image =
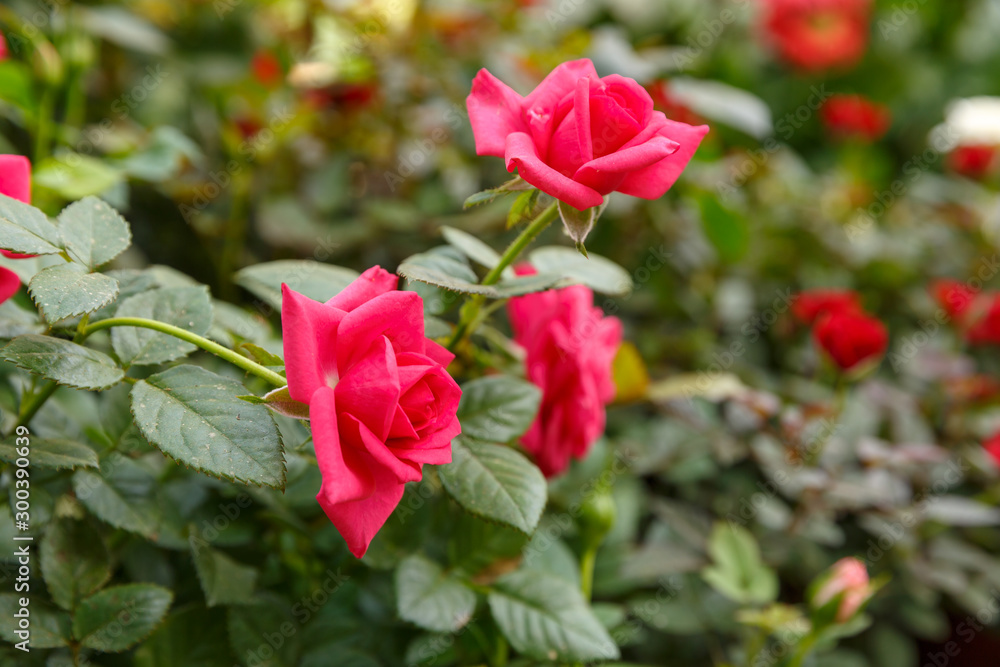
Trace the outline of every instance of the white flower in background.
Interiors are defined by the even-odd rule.
[[[1000,145],[1000,97],[980,96],[956,100],[950,103],[946,111],[944,124],[935,129],[934,134],[940,133],[951,146],[980,145]]]

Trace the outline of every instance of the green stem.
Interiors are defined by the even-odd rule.
[[[810,633],[800,642],[795,653],[788,662],[788,667],[801,667],[804,663],[805,659],[811,651],[817,639],[815,634]]]
[[[495,284],[501,279],[503,271],[512,264],[535,238],[558,217],[557,203],[553,203],[545,209],[519,234],[502,255],[497,265],[487,273],[481,284],[487,286]],[[480,311],[486,298],[481,295],[472,296],[462,310],[462,315],[451,340],[448,345],[448,349],[454,351],[464,338],[472,333],[479,324]]]
[[[581,590],[585,598],[589,601],[592,595],[595,565],[598,548],[596,545],[587,548],[583,553],[581,557],[580,567],[581,573]]]
[[[158,321],[135,317],[120,317],[102,320],[83,328],[82,339],[97,331],[117,326],[127,326],[145,328],[161,332],[191,343],[235,365],[240,368],[261,378],[278,387],[287,386],[287,380],[279,374],[231,350],[208,339],[172,325]]]
[[[26,402],[22,403],[20,410],[19,419],[15,425],[14,430],[19,426],[28,425],[38,411],[53,394],[59,386],[55,381],[49,381],[39,392],[35,394]]]
[[[498,634],[496,646],[495,657],[493,665],[496,667],[506,667],[509,655],[509,647],[504,637]]]

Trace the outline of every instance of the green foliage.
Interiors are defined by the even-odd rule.
[[[103,353],[66,340],[47,336],[29,334],[12,339],[2,350],[4,358],[25,370],[63,385],[82,389],[97,390],[109,388],[122,380],[124,373],[114,360]]]
[[[127,649],[146,638],[164,619],[173,599],[173,594],[162,587],[150,584],[131,584],[107,588],[81,601],[73,614],[73,636],[85,647],[107,652],[119,652]]]
[[[778,593],[778,581],[774,571],[767,567],[762,561],[759,548],[751,533],[741,526],[718,523],[713,530],[708,547],[713,564],[702,571],[703,578],[721,593],[737,602],[745,604],[763,604],[773,601]]]
[[[52,599],[62,608],[71,611],[75,610],[80,601],[107,583],[112,574],[109,555],[102,539],[96,534],[93,526],[81,521],[63,520],[49,524],[40,546],[40,561],[41,571]]]
[[[59,231],[41,211],[29,205],[1,194],[0,196],[0,247],[18,253],[42,255],[59,253],[64,245]]]
[[[123,300],[115,313],[115,317],[136,317],[150,319],[173,325],[199,335],[207,333],[212,321],[212,304],[207,288],[201,287],[168,287],[146,291]],[[125,366],[140,365],[155,365],[180,358],[194,351],[197,346],[164,333],[137,327],[115,327],[111,333],[112,344],[118,357]]]
[[[432,561],[420,555],[413,555],[402,561],[396,571],[396,595],[400,617],[428,630],[442,632],[455,632],[467,624],[472,617],[476,604],[475,594],[460,581]]]
[[[119,291],[118,282],[112,277],[99,273],[88,273],[86,269],[76,264],[60,264],[42,270],[33,277],[28,288],[31,297],[46,320],[51,324],[67,318],[93,312],[112,302],[117,298]]]
[[[59,226],[68,254],[76,261],[93,270],[109,262],[126,250],[131,245],[131,232],[127,223],[119,214],[106,203],[94,197],[88,197],[66,207],[59,216]]]
[[[510,376],[490,376],[471,381],[462,386],[463,392],[458,414],[465,436],[489,442],[507,442],[524,433],[534,420],[539,408],[541,393],[539,389],[530,383]]]

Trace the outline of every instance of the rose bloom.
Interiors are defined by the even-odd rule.
[[[422,299],[416,292],[396,291],[397,277],[375,266],[326,303],[318,303],[282,285],[282,326],[289,396],[294,400],[307,405],[316,455],[323,481],[317,499],[352,551],[359,559],[403,496],[405,483],[421,479],[423,464],[443,464],[451,462],[451,441],[461,430],[456,414],[461,390],[444,368],[454,357],[441,346],[425,338]]]
[[[814,324],[818,318],[828,313],[846,311],[852,312],[861,311],[861,304],[859,295],[853,291],[845,290],[808,290],[796,295],[791,308],[793,316],[803,324],[810,325]]]
[[[522,438],[522,444],[533,456],[540,469],[549,478],[567,469],[571,458],[579,459],[585,456],[593,442],[603,433],[605,425],[605,405],[615,397],[615,386],[612,379],[612,363],[622,339],[622,324],[617,318],[604,316],[602,310],[593,305],[593,293],[589,288],[579,285],[512,298],[509,302],[508,312],[516,340],[526,351],[527,378],[542,390],[543,395],[537,418]],[[522,266],[516,271],[521,275],[534,273],[534,269]]]
[[[941,279],[934,282],[931,287],[931,292],[938,305],[947,313],[950,318],[961,321],[970,310],[978,293],[964,283],[950,279]]]
[[[27,203],[31,202],[31,163],[27,158],[19,155],[0,155],[0,194]],[[9,299],[17,292],[21,284],[17,274],[4,267],[0,267],[0,303]],[[19,254],[7,250],[0,250],[4,256],[15,259],[32,257],[30,255]]]
[[[888,345],[888,336],[885,326],[878,320],[864,313],[855,311],[832,311],[821,317],[813,330],[814,339],[841,371],[850,371],[863,363],[876,360],[884,354]]]
[[[1000,432],[998,432],[982,444],[986,451],[996,463],[1000,467]]]
[[[967,331],[966,338],[969,343],[975,345],[984,345],[989,344],[1000,345],[1000,294],[990,294],[984,296],[985,305],[984,312],[975,319]]]
[[[855,65],[861,58],[867,46],[871,0],[762,0],[762,24],[765,37],[784,60],[804,70],[817,70]]]
[[[694,154],[709,127],[695,127],[668,119],[663,112],[656,111],[649,93],[634,80],[616,75],[599,78],[590,60],[584,59],[560,64],[526,98],[521,96],[484,69],[476,75],[467,103],[478,155],[504,157],[508,172],[517,171],[520,177],[535,187],[580,210],[602,205],[604,196],[614,191],[648,199],[659,198],[673,185]]]
[[[283,76],[283,70],[280,62],[276,56],[270,51],[262,50],[256,52],[253,56],[251,62],[251,70],[254,78],[264,86],[271,87],[280,82]]]
[[[835,619],[839,624],[849,620],[856,614],[872,595],[867,569],[861,561],[855,558],[844,558],[833,565],[828,572],[826,580],[814,595],[811,601],[814,608],[821,608],[838,596],[842,595]]]
[[[997,157],[1000,153],[1000,147],[989,145],[960,145],[948,154],[947,162],[950,169],[961,175],[974,180],[983,180],[996,170],[997,166],[1000,162]]]
[[[856,139],[867,142],[873,142],[883,137],[891,125],[891,114],[888,107],[873,102],[859,95],[833,95],[821,108],[821,118],[832,135],[839,137]]]
[[[1000,97],[979,96],[954,100],[948,106],[945,112],[945,122],[936,128],[932,134],[932,143],[955,146],[948,156],[948,163],[951,169],[958,173],[973,179],[984,179],[1000,167]]]

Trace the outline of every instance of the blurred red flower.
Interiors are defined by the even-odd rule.
[[[948,156],[948,165],[955,172],[972,179],[980,180],[989,175],[1000,162],[998,158],[998,147],[991,145],[962,145],[955,148]]]
[[[1000,344],[1000,295],[992,294],[988,296],[989,302],[984,314],[975,321],[969,329],[966,336],[968,342],[975,345],[994,344]]]
[[[814,339],[836,365],[843,371],[850,371],[864,362],[876,360],[884,354],[888,345],[888,334],[885,326],[877,319],[859,311],[833,311],[823,316],[813,330]]]
[[[861,58],[867,46],[871,0],[762,0],[763,18],[763,29],[766,37],[782,58],[798,68],[812,70],[855,65]]]
[[[277,85],[282,79],[284,73],[280,62],[276,56],[270,51],[258,51],[253,55],[251,63],[251,68],[254,78],[263,85],[269,87]]]
[[[0,32],[0,61],[5,60],[8,55],[8,50],[6,41],[4,35]]]
[[[861,312],[862,308],[858,294],[848,290],[809,290],[796,295],[791,308],[794,317],[804,324],[812,325],[823,315],[833,312]]]
[[[873,143],[885,135],[891,124],[891,114],[887,106],[875,103],[860,95],[834,95],[821,107],[821,117],[829,132],[836,137],[856,139]]]
[[[996,463],[1000,467],[1000,432],[998,432],[983,443],[983,447]]]
[[[976,296],[977,292],[964,283],[950,279],[941,279],[934,282],[930,288],[933,296],[941,308],[953,319],[960,320],[968,313]]]

